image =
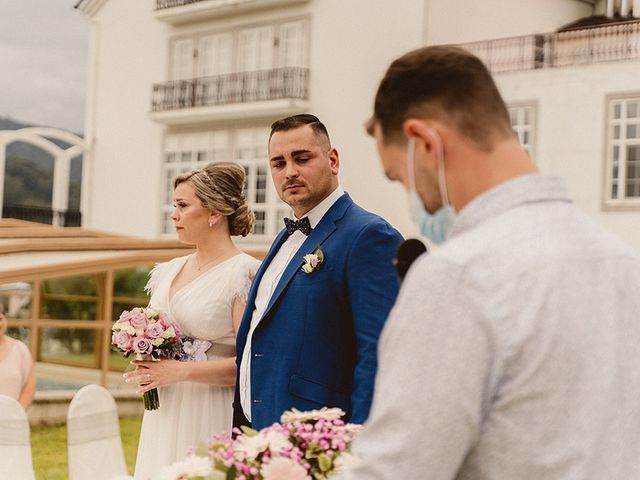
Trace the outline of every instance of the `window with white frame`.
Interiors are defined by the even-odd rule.
[[[520,105],[512,105],[508,107],[511,121],[511,125],[519,140],[522,147],[528,154],[532,161],[535,161],[534,152],[535,128],[535,106],[528,104],[524,104]]]
[[[203,32],[187,37],[174,38],[171,45],[172,59],[172,80],[183,80],[197,77],[214,76],[237,72],[248,72],[260,70],[268,70],[281,67],[307,67],[308,37],[307,19],[299,19],[277,22],[267,25],[245,26],[218,32]]]
[[[607,172],[606,203],[611,206],[632,204],[640,206],[640,94],[634,97],[622,98],[614,98],[608,101],[607,155]]]
[[[225,129],[196,133],[173,134],[166,136],[163,183],[163,219],[162,234],[167,237],[175,233],[171,214],[173,210],[173,179],[178,175],[202,167],[211,161],[219,161],[230,160],[235,161],[246,170],[245,196],[256,216],[256,222],[253,240],[269,242],[283,227],[282,219],[291,209],[280,200],[271,180],[267,158],[267,143],[269,128],[264,127]]]

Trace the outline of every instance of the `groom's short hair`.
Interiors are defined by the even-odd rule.
[[[286,131],[296,129],[305,125],[309,125],[312,129],[317,138],[319,137],[327,142],[329,149],[331,144],[328,132],[325,125],[314,115],[306,113],[307,114],[299,114],[291,116],[275,121],[271,126],[271,131],[269,137],[269,142],[275,132]]]

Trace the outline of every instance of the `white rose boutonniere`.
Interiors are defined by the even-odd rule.
[[[324,253],[319,245],[313,252],[304,256],[304,262],[302,269],[306,274],[310,274],[320,267],[320,266],[324,261]]]

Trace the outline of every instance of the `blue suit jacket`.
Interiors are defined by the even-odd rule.
[[[346,420],[361,424],[369,415],[377,363],[377,344],[380,332],[397,295],[399,284],[392,261],[402,236],[384,220],[358,206],[345,194],[336,201],[305,241],[286,268],[253,335],[250,376],[252,427],[259,429],[278,421],[282,413],[294,407],[300,410],[318,409],[324,406],[342,408],[347,414]],[[247,305],[237,336],[237,355],[238,375],[253,312],[257,288],[266,269],[288,236],[284,229],[276,238],[257,273],[248,297]],[[303,257],[320,245],[324,254],[324,261],[318,269],[309,274],[302,271]],[[234,405],[234,426],[244,424],[237,383]]]

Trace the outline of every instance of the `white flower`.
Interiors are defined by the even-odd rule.
[[[162,470],[156,480],[185,480],[197,477],[203,477],[214,474],[211,461],[209,458],[191,455],[174,463]]]
[[[122,329],[125,331],[130,335],[134,335],[136,334],[136,330],[133,326],[129,325],[127,325]]]
[[[269,461],[269,463],[262,466],[261,471],[264,480],[311,480],[311,477],[307,473],[306,469],[293,460],[285,457],[275,457]]]
[[[255,459],[259,454],[267,449],[269,445],[269,441],[264,434],[259,433],[253,436],[244,435],[238,438],[235,453],[239,454],[241,460],[246,458],[251,459]]]
[[[164,339],[160,337],[156,338],[151,340],[152,345],[157,346],[162,345],[162,344],[164,341]]]
[[[303,256],[305,262],[301,269],[308,274],[313,272],[320,264],[322,260],[318,254],[317,256],[314,252]]]
[[[274,453],[279,453],[288,449],[294,448],[288,439],[287,435],[285,433],[277,431],[268,431],[265,436],[269,446],[269,450]]]
[[[322,419],[332,421],[340,418],[346,413],[339,408],[331,408],[323,407],[323,409],[306,411],[302,412],[294,408],[290,411],[286,411],[281,417],[281,423],[305,422],[311,420],[317,420]]]
[[[171,326],[167,328],[162,335],[162,338],[168,339],[172,338],[176,336],[175,330],[174,330],[173,326]]]

